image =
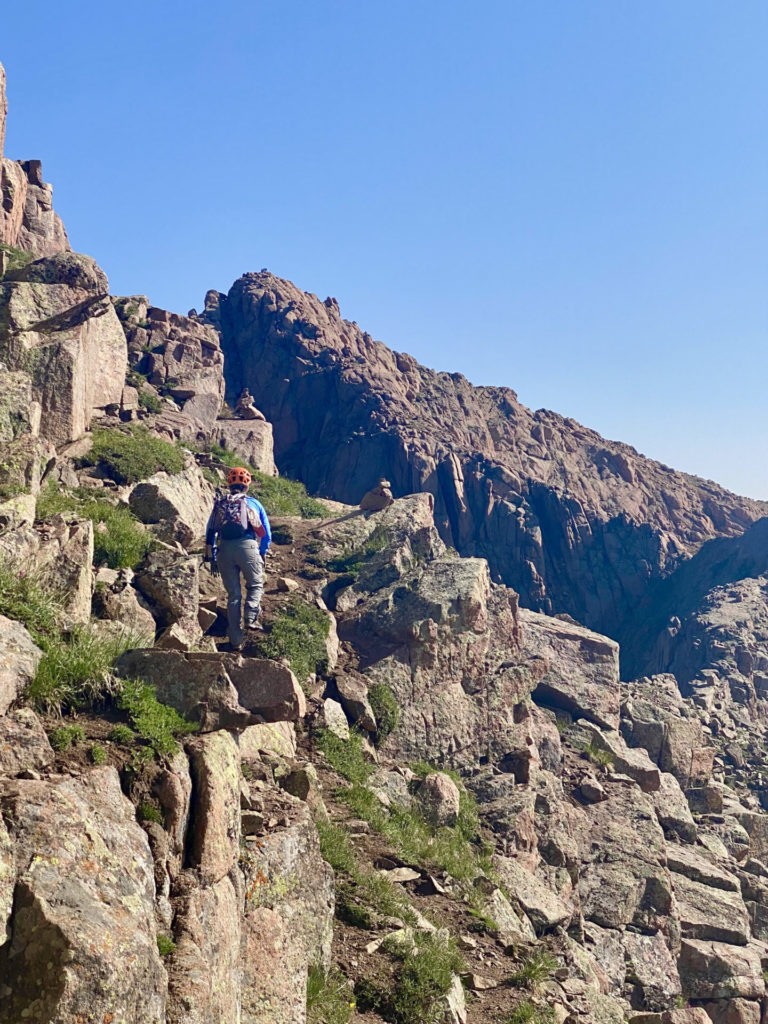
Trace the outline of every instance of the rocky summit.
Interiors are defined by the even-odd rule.
[[[342,319],[335,299],[320,300],[265,272],[244,275],[226,295],[209,291],[202,314],[165,311],[143,295],[113,296],[103,269],[70,248],[36,160],[3,160],[0,224],[0,1020],[5,1024],[640,1024],[761,1024],[768,1010],[768,524],[765,506],[654,462],[553,412],[530,412],[505,388],[473,388],[462,376],[431,372]],[[233,465],[246,465],[273,527],[261,616],[240,651],[226,643],[226,592],[201,556],[208,514]],[[5,75],[0,67],[0,157],[5,125]]]

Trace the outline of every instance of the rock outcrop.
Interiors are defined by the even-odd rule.
[[[105,275],[90,257],[64,251],[6,272],[0,284],[0,359],[11,371],[24,372],[31,376],[33,400],[41,406],[39,434],[59,446],[83,435],[95,414],[120,403],[124,383],[126,362],[126,340],[108,295],[108,283]]]
[[[208,293],[204,318],[221,330],[229,394],[234,398],[245,385],[275,429],[276,457],[282,473],[303,480],[311,491],[356,504],[384,471],[397,495],[429,490],[434,496],[440,536],[463,554],[487,558],[493,577],[515,588],[524,606],[543,612],[568,612],[584,625],[620,640],[619,627],[653,581],[666,575],[712,537],[737,535],[766,510],[760,503],[733,496],[713,483],[674,471],[555,413],[527,410],[509,388],[473,387],[460,375],[428,371],[408,355],[393,352],[341,316],[335,299],[321,300],[264,271],[242,276],[226,294]]]

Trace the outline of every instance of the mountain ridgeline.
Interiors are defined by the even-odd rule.
[[[321,300],[264,271],[243,275],[226,294],[208,292],[203,318],[220,330],[230,398],[246,385],[274,427],[276,458],[281,471],[303,480],[311,491],[353,503],[383,474],[391,481],[396,496],[426,490],[434,494],[436,523],[442,538],[464,555],[487,558],[494,578],[516,589],[524,606],[551,614],[566,613],[589,627],[623,641],[634,635],[636,609],[655,585],[714,537],[736,537],[768,510],[767,504],[735,496],[716,484],[669,468],[551,411],[526,409],[508,387],[473,387],[462,375],[430,371],[405,354],[394,352],[342,316],[336,299]]]

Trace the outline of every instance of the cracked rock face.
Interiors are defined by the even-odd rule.
[[[28,373],[32,379],[34,399],[42,406],[39,430],[42,437],[59,444],[82,437],[96,412],[120,401],[124,384],[127,355],[125,336],[109,299],[107,278],[90,257],[67,252],[41,259],[7,275],[0,285],[0,359],[11,369]]]
[[[136,822],[133,807],[122,794],[116,770],[104,767],[80,779],[53,776],[45,780],[2,780],[0,802],[14,851],[8,879],[13,892],[9,939],[0,949],[0,1018],[7,1020],[77,1020],[79,1015],[101,1019],[112,1014],[142,1024],[154,1024],[164,1016],[166,978],[155,941],[153,863],[146,837]]]

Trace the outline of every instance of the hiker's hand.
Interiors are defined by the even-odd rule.
[[[211,545],[206,545],[204,551],[203,561],[207,562],[213,562],[213,551]]]
[[[210,573],[213,577],[218,577],[220,574],[216,558],[211,558],[209,567]]]

